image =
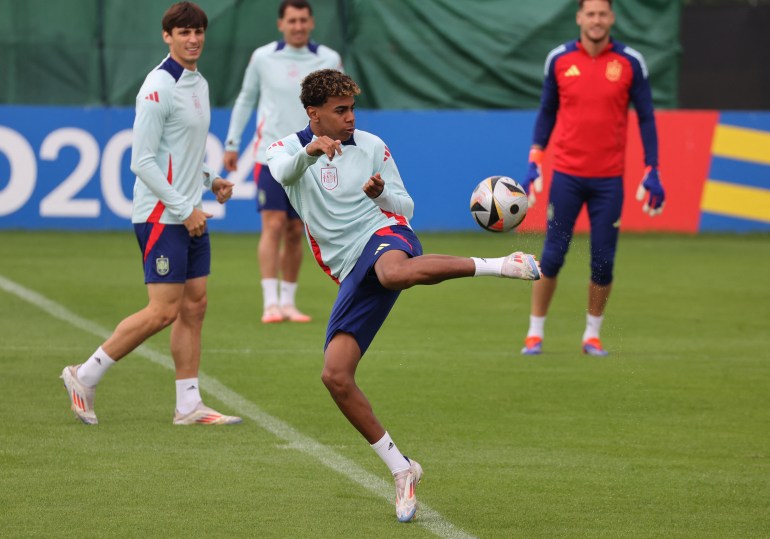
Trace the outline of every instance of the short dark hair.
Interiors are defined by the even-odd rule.
[[[287,7],[292,7],[296,9],[308,9],[310,15],[312,16],[313,14],[312,8],[310,4],[307,0],[282,0],[279,6],[278,13],[280,20],[284,17]]]
[[[188,1],[182,1],[174,4],[166,11],[162,19],[162,28],[164,32],[171,34],[174,28],[200,28],[207,29],[208,21],[206,13],[197,5]]]
[[[311,106],[320,107],[331,97],[348,97],[360,94],[360,89],[350,76],[340,71],[333,69],[323,69],[312,72],[304,78],[301,84],[301,93],[300,98],[304,108]]]
[[[583,8],[584,2],[587,0],[577,0],[578,4],[578,8],[579,10]],[[612,0],[604,0],[607,1],[611,9],[612,7]]]

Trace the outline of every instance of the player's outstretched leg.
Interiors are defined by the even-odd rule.
[[[93,425],[99,424],[94,411],[94,404],[95,388],[86,386],[78,379],[77,374],[78,365],[72,365],[64,368],[60,377],[69,396],[72,410],[75,414],[84,424]]]
[[[540,280],[541,274],[539,263],[533,255],[517,251],[505,257],[503,261],[501,272],[501,276],[518,279],[529,280]]]
[[[415,490],[423,475],[422,467],[415,461],[407,458],[410,464],[410,468],[404,471],[398,472],[393,475],[396,488],[396,513],[397,517],[400,522],[409,522],[414,518],[417,508],[417,502]]]

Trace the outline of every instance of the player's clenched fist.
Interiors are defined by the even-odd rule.
[[[384,181],[381,177],[380,173],[377,173],[371,177],[364,186],[363,190],[369,198],[376,198],[383,192],[384,188]]]
[[[327,156],[330,161],[332,161],[335,155],[342,155],[341,142],[342,141],[333,139],[327,136],[316,137],[307,147],[306,151],[308,155],[315,156],[320,156],[324,154]]]

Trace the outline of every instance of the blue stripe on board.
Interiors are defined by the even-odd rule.
[[[770,232],[770,223],[766,223],[752,220],[729,217],[706,212],[702,212],[700,222],[699,232]]]
[[[770,131],[770,116],[767,111],[757,112],[727,112],[721,111],[719,117],[719,124],[766,131]]]
[[[710,179],[746,186],[766,189],[770,190],[770,166],[753,163],[749,163],[744,161],[713,156],[709,176]]]

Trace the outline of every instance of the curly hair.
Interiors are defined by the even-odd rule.
[[[334,69],[323,69],[312,72],[304,78],[301,84],[301,93],[300,98],[304,108],[311,106],[320,107],[331,97],[346,97],[355,96],[360,94],[360,89],[350,76]]]

